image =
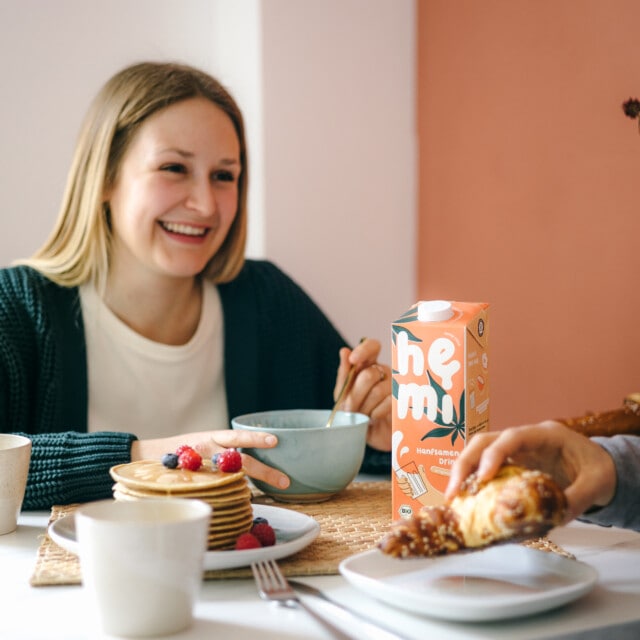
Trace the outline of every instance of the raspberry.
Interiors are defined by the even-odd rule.
[[[261,546],[266,547],[275,545],[276,539],[274,529],[267,523],[261,522],[252,526],[250,533],[257,538],[261,545]]]
[[[162,460],[162,464],[166,467],[170,469],[175,469],[178,467],[179,457],[174,453],[168,453],[163,456]]]
[[[242,550],[258,548],[262,546],[258,538],[251,533],[247,532],[240,535],[237,539],[235,545],[235,550]]]
[[[178,458],[179,468],[185,469],[193,471],[197,471],[201,466],[202,462],[202,458],[200,454],[194,450],[190,448],[186,448],[179,454]]]
[[[242,461],[241,454],[236,449],[230,448],[214,456],[215,460],[214,462],[220,471],[232,473],[239,471],[242,467]]]
[[[175,454],[179,457],[181,453],[187,450],[192,450],[194,449],[190,446],[185,444],[180,446],[176,449]]]

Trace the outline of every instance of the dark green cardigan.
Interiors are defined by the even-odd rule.
[[[131,442],[137,437],[132,433],[109,432],[87,433],[87,375],[85,338],[78,289],[59,287],[33,269],[22,267],[0,269],[0,431],[28,434],[33,443],[27,490],[23,509],[47,509],[52,505],[87,501],[111,496],[112,482],[108,472],[112,465],[129,462]],[[219,286],[224,318],[224,369],[229,416],[256,411],[295,408],[330,408],[338,363],[338,349],[347,344],[324,315],[298,285],[271,263],[263,261],[247,261],[241,273],[233,282]],[[368,449],[362,471],[386,474],[390,469],[389,454]]]

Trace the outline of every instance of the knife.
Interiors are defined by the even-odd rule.
[[[367,638],[374,640],[409,640],[404,636],[400,635],[380,623],[369,618],[352,609],[348,608],[327,596],[320,590],[308,584],[290,579],[289,582],[294,589],[302,593],[321,599],[334,613],[336,617],[346,622],[350,622],[356,618],[360,627],[367,632]]]

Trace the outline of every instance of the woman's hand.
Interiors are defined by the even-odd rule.
[[[382,451],[391,451],[391,372],[388,366],[377,363],[381,345],[377,340],[366,339],[352,350],[346,347],[339,351],[340,360],[333,397],[337,397],[345,381],[351,366],[356,365],[355,374],[350,388],[344,398],[340,409],[347,411],[364,413],[371,418],[366,442],[372,447]]]
[[[502,431],[483,433],[473,436],[460,456],[453,465],[446,493],[446,498],[452,498],[459,490],[461,483],[470,473],[477,471],[479,481],[489,480],[494,476],[502,464],[508,460],[520,465],[548,473],[564,489],[568,504],[566,523],[593,506],[605,506],[612,500],[616,489],[616,470],[612,459],[604,449],[588,438],[554,421],[547,421],[537,424],[510,428]]]
[[[215,431],[197,432],[159,439],[137,440],[132,443],[131,452],[132,461],[145,459],[160,460],[165,453],[172,452],[182,445],[186,444],[194,448],[204,458],[210,459],[214,454],[228,448],[274,448],[277,444],[277,437],[271,434],[260,432],[253,433],[228,429]],[[266,466],[247,454],[242,454],[244,468],[249,476],[265,482],[275,487],[283,489],[288,487],[290,483],[288,476],[273,468]]]

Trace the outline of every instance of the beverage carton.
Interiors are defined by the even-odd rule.
[[[451,467],[469,439],[478,432],[489,428],[488,321],[488,303],[426,301],[417,303],[392,324],[392,497],[393,519],[408,518],[422,506],[441,504]]]

